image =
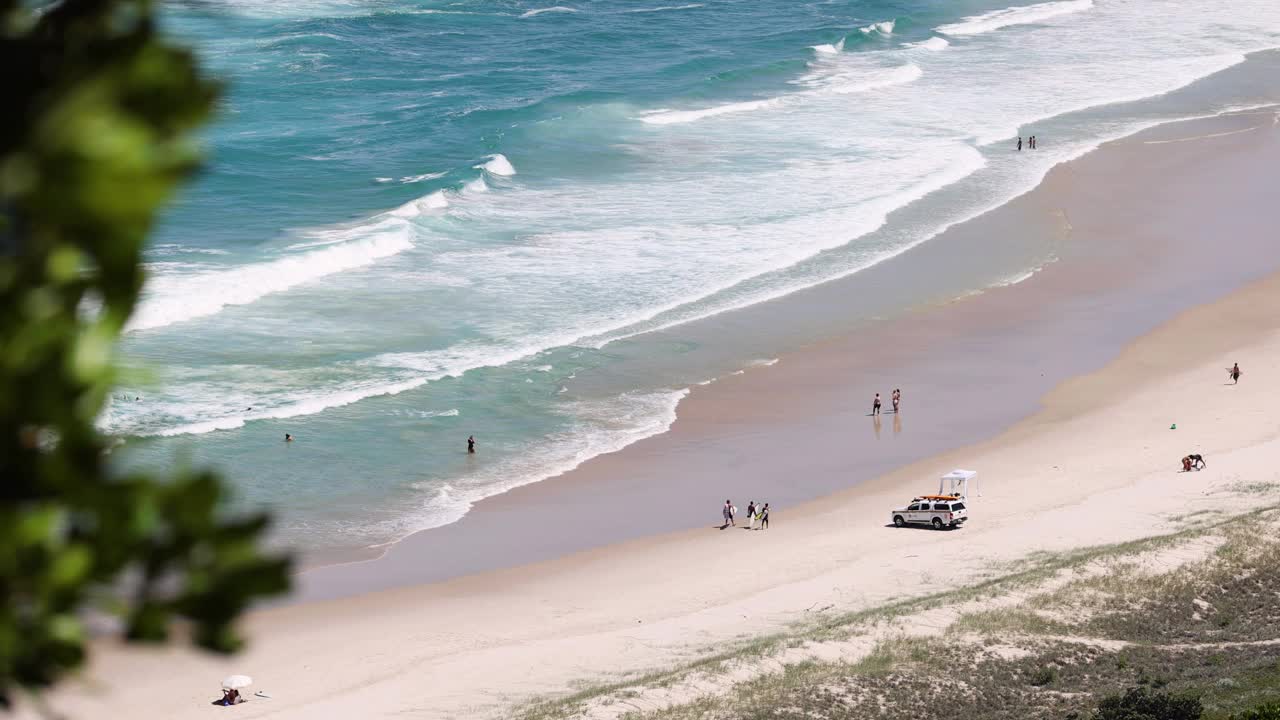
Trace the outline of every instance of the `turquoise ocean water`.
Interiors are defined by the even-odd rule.
[[[100,424],[122,439],[121,462],[158,466],[185,462],[220,466],[239,489],[239,503],[279,511],[281,540],[319,551],[375,545],[460,518],[475,500],[558,473],[668,428],[688,387],[774,356],[804,337],[767,327],[721,353],[693,353],[699,341],[681,328],[879,263],[1031,188],[1052,165],[1145,125],[1190,113],[1188,108],[1128,102],[1160,96],[1243,61],[1245,52],[1280,46],[1280,3],[1266,0],[1198,4],[1165,0],[1064,0],[1013,7],[990,1],[469,0],[432,2],[405,0],[208,0],[166,4],[165,25],[192,42],[229,89],[207,138],[209,166],[167,213],[147,255],[151,279],[123,350],[138,379],[120,390]],[[1010,249],[960,284],[1010,283],[1053,258],[1042,248]],[[1013,138],[1030,126],[1043,140],[1035,155],[1011,153]],[[464,453],[470,433],[481,443],[479,456]]]

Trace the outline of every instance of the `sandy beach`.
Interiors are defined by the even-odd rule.
[[[1022,282],[917,309],[908,317],[806,348],[696,390],[682,403],[672,431],[587,463],[569,474],[482,502],[461,522],[407,539],[377,561],[318,568],[300,576],[300,602],[254,613],[244,625],[252,647],[234,659],[100,646],[83,680],[53,698],[54,707],[80,718],[108,709],[135,718],[189,718],[215,713],[274,718],[502,716],[508,704],[677,664],[804,620],[813,608],[850,611],[976,582],[1029,555],[1145,537],[1178,528],[1178,517],[1196,511],[1244,512],[1269,498],[1236,491],[1244,484],[1274,481],[1280,430],[1270,407],[1280,387],[1280,261],[1275,255],[1274,169],[1280,159],[1280,114],[1269,108],[1155,127],[1055,169],[1037,190],[922,247],[920,253],[963,253],[967,233],[1056,232],[1061,258]],[[982,496],[970,498],[970,524],[955,533],[887,528],[889,508],[937,487],[936,477],[956,466],[980,472]],[[716,528],[727,487],[741,512],[752,499],[774,504],[773,525],[767,532]],[[269,696],[231,710],[212,707],[220,677],[231,672],[249,673]],[[894,386],[904,388],[902,414],[867,417],[872,392],[887,396]],[[789,301],[792,308],[849,301],[834,282]],[[1208,460],[1204,472],[1179,473],[1179,458],[1195,451]],[[1237,387],[1224,372],[1234,361],[1245,371]]]

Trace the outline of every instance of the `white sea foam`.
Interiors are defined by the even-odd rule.
[[[462,194],[467,195],[472,195],[485,193],[490,190],[483,176],[481,176],[465,184],[462,189]]]
[[[374,180],[379,183],[388,183],[393,181],[393,178],[389,177],[375,177]]]
[[[896,24],[896,20],[889,20],[875,23],[859,28],[860,32],[867,34],[877,33],[883,35],[889,35],[893,33]]]
[[[508,177],[516,175],[516,170],[505,155],[501,154],[494,154],[484,163],[475,167],[496,176]]]
[[[923,70],[917,65],[911,63],[875,73],[865,74],[860,72],[852,73],[843,73],[839,72],[826,75],[812,83],[821,92],[840,94],[860,93],[914,82],[923,76]]]
[[[1017,6],[968,17],[957,23],[942,25],[935,29],[939,33],[954,36],[965,36],[982,34],[1010,26],[1037,23],[1059,16],[1090,10],[1093,6],[1093,0],[1060,0],[1052,2],[1043,3],[1027,6]]]
[[[445,172],[436,172],[432,173],[426,173],[418,175],[400,177],[399,182],[403,184],[413,184],[429,180],[436,179],[443,177],[448,173]]]
[[[551,7],[531,10],[525,12],[518,17],[522,18],[529,18],[548,13],[575,13],[579,11],[574,8],[562,6],[555,6]]]
[[[698,3],[690,4],[674,6],[661,6],[649,8],[641,8],[621,11],[624,13],[646,13],[672,11],[692,9],[704,7],[704,4]]]

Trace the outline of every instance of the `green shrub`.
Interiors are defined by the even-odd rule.
[[[1280,703],[1274,702],[1270,702],[1239,714],[1232,715],[1231,720],[1280,720]]]
[[[1093,720],[1199,720],[1203,712],[1203,707],[1199,699],[1194,697],[1183,697],[1160,691],[1150,691],[1141,687],[1130,689],[1122,695],[1110,695],[1101,700]]]

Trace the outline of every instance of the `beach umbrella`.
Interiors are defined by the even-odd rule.
[[[223,680],[222,685],[223,689],[242,689],[252,684],[252,678],[245,675],[232,675]]]

